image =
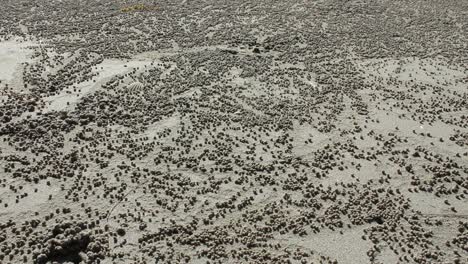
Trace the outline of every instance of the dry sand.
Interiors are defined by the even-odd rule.
[[[468,263],[468,101],[467,4],[463,1],[263,1],[117,1],[113,0],[8,1],[0,7],[0,60],[0,263],[351,263]]]

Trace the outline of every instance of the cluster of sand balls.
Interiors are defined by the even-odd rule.
[[[95,263],[99,262],[98,259],[103,259],[105,255],[105,251],[107,250],[107,238],[103,237],[98,237],[90,235],[89,233],[83,232],[86,228],[81,225],[74,225],[70,223],[65,223],[54,227],[52,231],[53,236],[46,242],[47,247],[41,250],[40,251],[39,255],[35,256],[35,263],[45,263],[54,259],[66,258],[73,257],[77,257],[80,262],[89,263]]]
[[[3,238],[1,243],[2,251],[0,257],[2,261],[10,261],[16,259],[25,263],[48,263],[60,261],[66,261],[74,263],[98,263],[100,259],[103,259],[108,249],[107,236],[102,230],[98,228],[94,222],[86,222],[68,221],[56,223],[51,227],[47,226],[52,223],[45,223],[49,220],[44,221],[37,219],[25,222],[18,226],[11,222],[9,224],[15,228],[6,229],[7,225],[1,228],[12,238],[9,239],[10,243]]]

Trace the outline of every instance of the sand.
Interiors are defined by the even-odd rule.
[[[6,1],[0,22],[0,263],[87,263],[211,263],[468,263],[468,119],[466,5],[463,1],[295,1],[129,1],[52,1]]]

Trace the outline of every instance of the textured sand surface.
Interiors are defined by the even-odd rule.
[[[237,1],[3,0],[0,6],[0,263],[204,263],[351,263],[468,263],[468,1],[407,0]]]

